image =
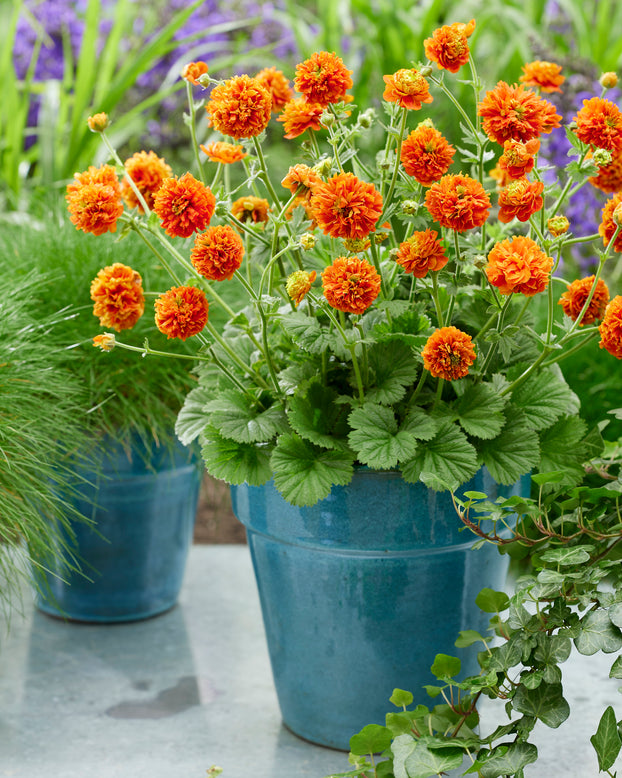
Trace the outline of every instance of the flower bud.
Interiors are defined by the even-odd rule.
[[[401,205],[401,209],[403,213],[411,215],[416,215],[419,209],[419,205],[416,201],[412,200],[404,200]]]
[[[622,226],[622,203],[619,203],[615,208],[612,215],[613,222],[618,226]]]
[[[347,238],[343,239],[344,246],[348,252],[353,253],[358,253],[367,250],[370,246],[370,240],[365,237],[361,238]]]
[[[116,345],[116,341],[114,333],[105,333],[95,336],[93,339],[93,346],[98,347],[107,352],[111,351]]]
[[[294,302],[296,308],[310,289],[317,276],[316,270],[310,273],[303,270],[297,270],[288,277],[286,283],[286,289],[288,294]]]
[[[104,131],[109,125],[109,117],[105,112],[101,112],[88,117],[87,121],[89,128],[92,132],[96,132],[100,133]]]
[[[426,77],[430,76],[433,72],[433,68],[429,65],[425,65],[419,71],[422,76]]]
[[[327,176],[330,174],[332,166],[332,159],[328,157],[323,158],[311,168],[320,176]]]
[[[604,89],[610,89],[616,86],[618,82],[618,78],[616,72],[604,72],[600,77],[599,82]]]
[[[550,234],[557,237],[567,232],[570,225],[569,221],[564,215],[558,215],[548,219],[547,224],[547,228]]]
[[[326,128],[333,127],[337,120],[334,114],[329,109],[325,109],[321,115],[319,120],[321,125]]]
[[[603,167],[609,165],[612,161],[613,157],[612,152],[606,149],[598,148],[594,150],[592,157],[595,164],[599,167]]]
[[[482,269],[486,267],[488,263],[488,258],[484,255],[478,254],[473,257],[473,263],[478,269]]]
[[[310,250],[314,248],[316,244],[316,238],[311,232],[306,232],[301,235],[299,239],[301,248],[304,250]]]
[[[373,108],[369,108],[362,113],[359,117],[359,125],[364,128],[370,128],[375,120],[376,118],[376,113]]]

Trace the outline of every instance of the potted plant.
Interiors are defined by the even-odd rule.
[[[207,471],[231,484],[234,508],[247,529],[258,581],[276,685],[285,723],[306,739],[346,749],[351,722],[383,718],[378,692],[399,677],[418,688],[440,643],[477,617],[465,592],[504,579],[495,548],[473,551],[454,514],[451,494],[527,497],[529,472],[557,470],[564,485],[577,483],[590,443],[577,403],[556,363],[562,354],[598,336],[610,359],[620,358],[620,296],[611,299],[600,275],[607,258],[620,249],[620,212],[615,197],[605,211],[600,237],[574,235],[562,211],[566,196],[612,159],[611,149],[622,146],[622,112],[602,96],[595,96],[568,129],[575,152],[566,186],[543,186],[537,164],[538,138],[562,123],[552,104],[539,93],[564,83],[555,63],[528,63],[517,86],[501,82],[485,92],[468,49],[476,21],[439,28],[425,42],[425,61],[384,76],[383,117],[350,104],[351,72],[334,52],[319,51],[297,66],[293,86],[279,70],[215,81],[204,62],[189,63],[182,74],[188,83],[212,88],[205,106],[214,134],[196,149],[196,168],[151,188],[144,170],[133,172],[118,155],[106,132],[111,119],[103,112],[89,118],[90,129],[101,134],[111,162],[77,174],[65,195],[73,223],[84,233],[138,233],[169,270],[172,286],[154,300],[156,326],[170,339],[194,342],[198,384],[187,396],[175,427],[182,442],[199,441]],[[569,241],[590,242],[601,259],[595,276],[554,289],[553,274]],[[261,141],[275,111],[288,139],[301,138],[300,162],[281,170],[278,157],[267,161]],[[463,135],[462,145],[453,148],[429,117],[437,100],[452,108]],[[468,65],[477,108],[469,117],[447,83]],[[160,352],[148,344],[138,348],[108,330],[94,339],[104,351],[128,347],[150,360]],[[365,147],[365,131],[378,122],[385,130],[382,148]],[[233,283],[246,294],[245,306],[231,306],[224,291]],[[114,291],[117,278],[110,265],[103,273],[102,301]],[[548,305],[542,330],[529,308],[539,297]],[[243,166],[247,184],[229,188],[231,165]],[[191,91],[187,122],[192,130],[203,104],[193,101]],[[122,191],[132,190],[136,207],[122,206]],[[221,328],[210,318],[217,309],[229,318]],[[117,277],[135,278],[133,269],[123,265]],[[476,654],[467,652],[464,665],[476,666]]]

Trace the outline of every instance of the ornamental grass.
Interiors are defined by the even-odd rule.
[[[620,260],[622,207],[614,194],[598,234],[580,234],[564,210],[569,197],[593,179],[622,146],[622,123],[602,87],[565,127],[572,149],[562,180],[546,183],[538,156],[541,139],[563,123],[547,94],[563,87],[563,74],[554,62],[527,62],[513,83],[482,84],[469,43],[477,24],[466,19],[437,29],[415,55],[422,58],[384,76],[382,112],[352,102],[353,71],[336,52],[317,51],[287,76],[271,71],[269,79],[246,74],[222,81],[212,78],[207,63],[189,63],[184,70],[189,100],[187,122],[196,165],[189,171],[176,171],[153,191],[134,179],[99,122],[95,123],[109,158],[100,175],[77,173],[66,195],[72,222],[95,242],[99,233],[138,234],[153,251],[153,261],[168,271],[171,289],[156,289],[155,324],[170,339],[182,339],[193,348],[196,382],[177,419],[177,434],[185,444],[198,438],[208,472],[230,483],[262,484],[271,478],[285,499],[296,505],[311,505],[349,482],[356,466],[399,470],[404,480],[454,492],[484,465],[499,483],[510,484],[526,473],[555,471],[563,484],[580,480],[583,462],[599,449],[599,435],[581,420],[577,400],[557,363],[593,341],[614,370],[622,353],[621,296],[611,296],[602,278],[605,266]],[[599,261],[591,280],[560,277],[562,252],[576,244],[587,245]],[[123,347],[141,354],[143,372],[165,351],[127,343],[121,310],[114,329],[95,341],[106,353]],[[266,129],[292,139],[294,166],[264,152]],[[469,114],[449,89],[452,79],[466,81],[473,93],[475,110]],[[461,142],[450,144],[434,118],[436,108],[461,130]],[[135,208],[108,179],[110,167],[134,191]],[[383,130],[383,142],[371,157],[363,148],[366,133]],[[208,115],[212,131],[207,138],[197,138],[197,115]],[[119,244],[118,258],[139,275],[149,269],[131,263]],[[243,296],[241,306],[228,303],[230,284]],[[231,187],[230,165],[236,165],[244,183]],[[271,92],[272,83],[291,98],[282,105]],[[222,327],[212,317],[216,309],[227,318]]]

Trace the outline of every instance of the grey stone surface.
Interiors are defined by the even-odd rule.
[[[213,763],[224,768],[223,778],[319,778],[349,769],[346,754],[305,743],[283,727],[273,686],[248,548],[240,545],[193,546],[179,605],[162,616],[142,622],[108,626],[67,623],[39,614],[28,601],[22,615],[14,614],[8,631],[0,624],[0,774],[1,778],[201,778]],[[606,679],[613,657],[573,657],[564,667],[566,695],[574,709],[573,718],[557,730],[539,729],[536,737],[541,754],[537,767],[526,771],[527,778],[595,778],[599,775],[595,755],[589,741],[605,706],[612,703],[620,719],[621,703],[617,682]],[[493,720],[503,711],[488,711]]]

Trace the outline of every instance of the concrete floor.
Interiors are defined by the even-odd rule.
[[[142,622],[104,627],[67,623],[42,615],[27,601],[21,615],[14,613],[8,634],[0,623],[0,777],[5,778],[205,778],[207,769],[216,763],[224,769],[223,778],[319,778],[350,769],[345,754],[305,743],[283,727],[273,686],[248,548],[242,545],[194,546],[192,550],[179,605],[164,615]],[[535,767],[526,769],[526,778],[595,778],[599,775],[595,754],[589,742],[603,709],[611,703],[620,718],[622,706],[617,683],[606,678],[613,656],[574,657],[564,665],[564,686],[574,714],[558,731],[540,727],[536,741],[542,756]]]

